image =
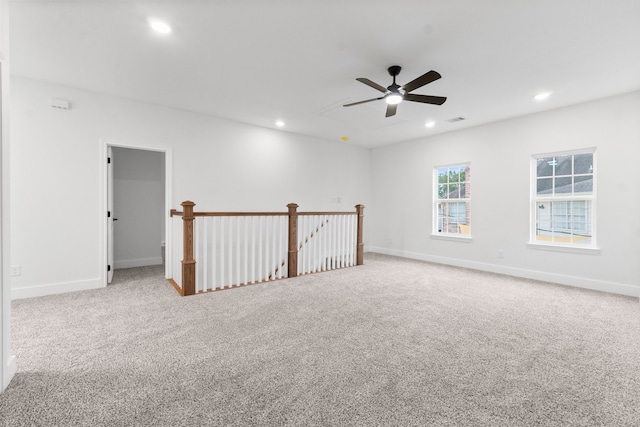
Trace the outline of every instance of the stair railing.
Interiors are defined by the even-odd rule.
[[[173,251],[178,256],[167,262],[174,262],[174,278],[168,279],[182,296],[243,286],[363,264],[363,205],[357,205],[355,212],[297,212],[298,205],[294,203],[287,205],[288,212],[193,212],[195,203],[186,201],[181,204],[183,211],[170,210],[170,218],[182,217],[182,231],[172,222],[174,239],[182,240],[182,245]],[[182,261],[177,265],[180,249],[182,249]]]

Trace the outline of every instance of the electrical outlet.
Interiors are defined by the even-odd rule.
[[[10,270],[12,278],[13,277],[22,275],[21,274],[21,266],[19,265],[12,265]]]
[[[497,252],[497,257],[500,258],[504,258],[504,250],[500,249]]]

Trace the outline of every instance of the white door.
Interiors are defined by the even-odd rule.
[[[111,283],[113,279],[114,269],[114,193],[113,189],[114,185],[113,164],[113,151],[111,146],[108,146],[107,161],[107,238],[107,283]]]

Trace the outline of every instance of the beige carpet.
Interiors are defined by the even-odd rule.
[[[104,289],[13,301],[13,350],[18,358],[18,374],[0,398],[0,426],[247,426],[635,426],[640,425],[640,306],[637,299],[368,253],[363,266],[186,298],[179,297],[157,268],[118,270],[114,284]]]

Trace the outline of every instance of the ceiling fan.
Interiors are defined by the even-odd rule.
[[[403,101],[408,101],[426,103],[430,104],[441,105],[446,101],[447,97],[413,94],[409,92],[413,91],[442,77],[438,72],[432,70],[406,84],[401,86],[396,83],[396,76],[401,72],[401,66],[395,65],[388,68],[388,72],[393,78],[393,83],[386,88],[366,78],[357,78],[356,80],[369,86],[385,94],[380,97],[343,105],[346,107],[384,99],[387,104],[387,108],[385,117],[389,117],[396,114],[398,104]]]

